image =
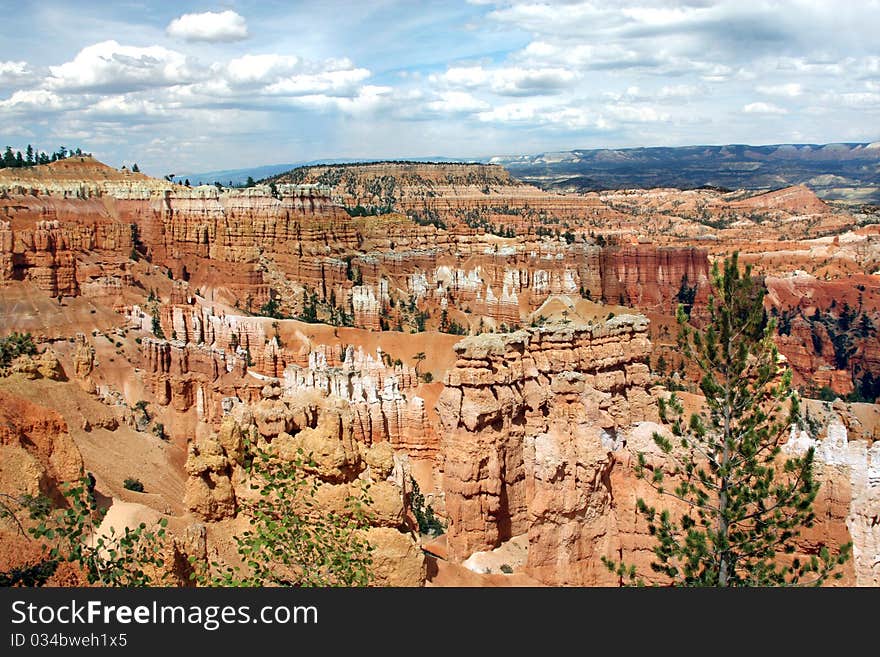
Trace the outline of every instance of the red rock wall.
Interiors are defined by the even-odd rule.
[[[592,494],[602,488],[602,471],[609,466],[611,448],[603,440],[613,442],[618,427],[653,417],[656,411],[645,388],[650,378],[645,361],[650,351],[646,319],[636,316],[621,316],[602,325],[570,327],[556,326],[525,330],[513,334],[474,336],[455,345],[459,360],[447,376],[437,407],[442,430],[441,444],[449,555],[459,561],[478,550],[487,550],[516,535],[529,533],[531,569],[545,578],[555,562],[563,561],[554,545],[565,540],[583,541],[584,555],[571,555],[575,562],[591,559],[590,537],[577,529],[598,511]],[[560,570],[558,577],[570,576]]]

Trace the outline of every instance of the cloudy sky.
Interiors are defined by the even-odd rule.
[[[4,18],[0,54],[0,142],[20,149],[29,141],[50,152],[60,145],[79,146],[115,166],[137,162],[148,173],[213,170],[336,157],[484,156],[585,148],[691,144],[868,141],[880,140],[880,0],[610,0],[535,2],[528,0],[308,1],[228,0],[192,2],[0,0]]]

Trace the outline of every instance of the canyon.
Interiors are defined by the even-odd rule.
[[[334,511],[356,485],[369,484],[375,583],[402,586],[456,584],[619,585],[601,557],[623,559],[650,577],[652,538],[635,500],[657,496],[635,473],[638,453],[659,457],[651,434],[666,431],[657,408],[670,388],[696,399],[690,372],[675,344],[675,309],[685,303],[695,324],[704,321],[713,262],[736,250],[766,285],[765,309],[779,322],[776,340],[814,424],[793,432],[786,448],[793,454],[815,446],[821,485],[816,523],[798,542],[799,555],[852,540],[855,556],[844,568],[843,585],[880,585],[878,406],[875,381],[880,381],[880,227],[866,216],[824,202],[803,185],[770,192],[657,189],[560,194],[517,181],[500,165],[386,163],[301,168],[250,188],[185,187],[76,156],[45,166],[0,172],[0,338],[14,330],[33,334],[42,354],[17,359],[0,375],[5,453],[0,488],[57,497],[58,486],[91,471],[102,495],[137,518],[160,514],[169,519],[178,556],[236,562],[230,538],[246,524],[239,506],[249,495],[243,464],[244,444],[264,444],[284,455],[303,449],[315,456],[310,476],[322,485],[321,504]],[[419,535],[411,506],[417,488],[445,526],[441,538]],[[144,494],[123,488],[129,475],[145,482]]]

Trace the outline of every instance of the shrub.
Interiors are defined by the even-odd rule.
[[[144,492],[144,486],[140,480],[132,478],[128,478],[124,480],[123,485],[125,489],[135,492]]]
[[[13,332],[8,336],[0,339],[0,366],[6,366],[10,364],[12,360],[22,355],[36,355],[37,349],[30,333],[21,333]]]
[[[318,511],[314,501],[321,484],[317,479],[305,476],[304,468],[315,463],[300,450],[294,460],[282,459],[273,454],[249,445],[246,463],[252,488],[260,493],[253,501],[243,501],[242,512],[250,521],[249,528],[234,538],[239,554],[247,568],[231,567],[212,562],[210,571],[194,572],[191,577],[203,585],[224,586],[367,586],[371,581],[372,548],[361,532],[370,525],[366,506],[371,502],[364,487],[358,495],[351,494],[345,501],[345,509],[342,513]]]
[[[85,574],[90,584],[126,587],[160,585],[154,569],[163,566],[161,555],[166,532],[167,520],[162,518],[153,529],[142,523],[135,529],[126,528],[120,535],[113,529],[102,535],[96,531],[103,516],[95,501],[92,482],[86,477],[76,483],[63,490],[68,506],[55,510],[29,531],[34,537],[45,541],[47,560],[41,564],[53,570],[62,561],[76,563]],[[96,540],[92,542],[83,541],[83,536],[95,536]]]
[[[421,492],[417,482],[413,477],[410,477],[412,492],[410,498],[410,507],[416,519],[420,533],[435,536],[442,534],[445,529],[441,521],[437,518],[431,505],[426,503],[424,495]]]

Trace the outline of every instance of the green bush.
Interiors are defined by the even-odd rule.
[[[38,352],[30,333],[23,333],[13,332],[10,335],[0,339],[0,366],[7,366],[17,357],[23,355],[34,355]]]
[[[103,515],[97,506],[92,490],[92,484],[88,478],[83,478],[77,484],[67,486],[63,493],[68,505],[46,515],[37,526],[28,530],[34,537],[43,540],[48,560],[30,569],[28,576],[48,577],[61,561],[75,563],[82,569],[90,584],[126,587],[160,585],[155,575],[147,572],[163,566],[161,555],[166,533],[167,520],[162,518],[153,529],[142,523],[135,529],[125,528],[124,533],[117,534],[115,528],[102,535],[97,530]],[[96,536],[97,540],[90,542],[83,541],[83,536]]]
[[[124,480],[123,485],[125,489],[135,492],[144,492],[144,486],[140,480],[132,478],[128,478]]]
[[[437,518],[431,505],[426,503],[424,495],[421,492],[416,480],[411,476],[410,479],[412,490],[410,497],[410,507],[416,519],[420,533],[426,535],[437,536],[443,533],[445,529],[441,521]]]

